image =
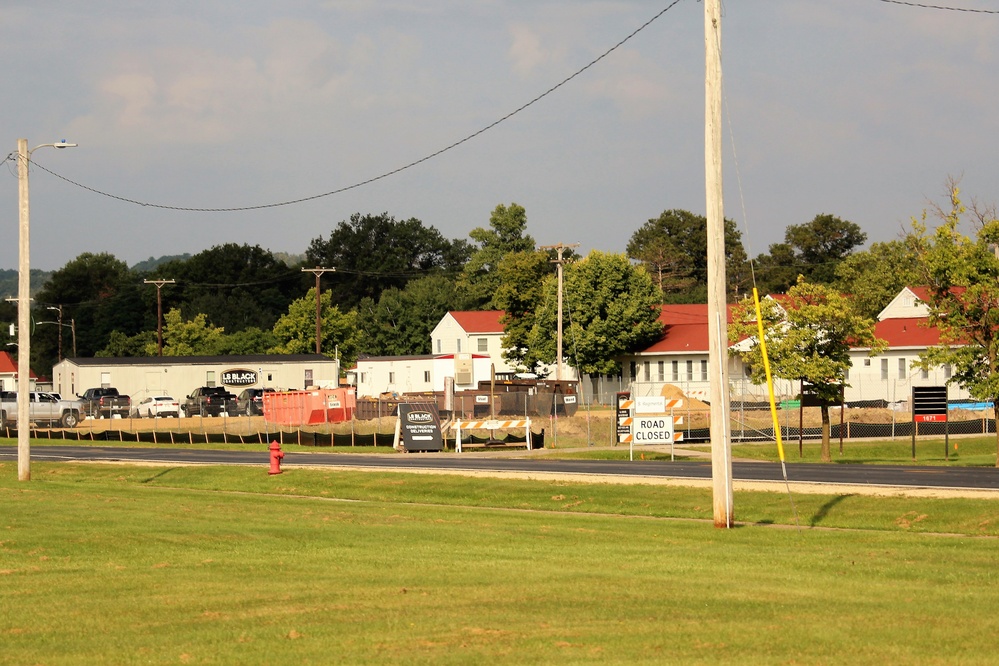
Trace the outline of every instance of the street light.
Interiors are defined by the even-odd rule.
[[[30,431],[29,416],[30,382],[30,250],[29,166],[32,153],[41,147],[67,148],[78,144],[65,142],[41,144],[29,151],[26,138],[17,140],[18,160],[19,207],[18,352],[18,370],[17,377],[18,478],[22,481],[30,480]]]
[[[58,335],[59,333],[58,342],[58,362],[62,362],[62,342],[63,336],[62,331],[63,323],[63,307],[61,304],[57,306],[47,306],[47,310],[58,312],[58,324],[59,328]]]

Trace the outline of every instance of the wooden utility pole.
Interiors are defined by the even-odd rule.
[[[165,284],[175,284],[175,279],[162,280],[147,280],[143,280],[145,284],[154,284],[157,290],[158,326],[158,356],[163,356],[162,322],[162,312],[161,289]],[[75,330],[74,328],[74,356],[75,354]]]
[[[316,267],[311,269],[303,268],[301,272],[310,272],[314,274],[316,279],[316,312],[315,316],[316,336],[316,354],[321,354],[321,328],[320,283],[321,276],[326,272],[335,272],[335,268]]]
[[[713,514],[715,527],[731,527],[733,522],[733,501],[731,447],[728,434],[730,406],[728,378],[726,284],[722,171],[721,39],[721,23],[720,0],[704,0],[705,54],[705,165],[706,187],[709,340],[710,396],[710,428],[713,492]]]
[[[562,321],[563,301],[563,264],[567,261],[563,259],[563,252],[568,248],[578,247],[579,243],[567,245],[560,243],[559,244],[547,246],[541,246],[540,249],[552,249],[556,251],[558,258],[551,262],[557,264],[557,355],[556,380],[562,380],[563,352],[563,325]]]

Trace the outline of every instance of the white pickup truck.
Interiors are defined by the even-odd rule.
[[[74,400],[62,400],[48,393],[32,391],[30,395],[29,408],[29,420],[35,424],[60,425],[66,428],[72,428],[78,425],[80,421],[84,417],[80,401]],[[3,390],[0,394],[0,425],[6,425],[15,423],[17,419],[17,392]]]

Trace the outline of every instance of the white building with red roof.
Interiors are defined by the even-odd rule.
[[[448,311],[431,333],[432,354],[472,353],[489,356],[498,373],[510,373],[516,370],[507,363],[503,357],[502,337],[504,331],[500,320],[504,313],[501,309],[487,311]]]
[[[924,370],[913,365],[923,351],[939,342],[939,331],[928,324],[927,293],[925,289],[906,287],[879,314],[875,329],[876,336],[888,342],[889,349],[873,357],[868,356],[866,347],[852,351],[853,365],[847,375],[846,402],[871,401],[899,402],[910,399],[912,387],[945,385],[951,376],[951,367],[945,366]],[[707,304],[663,305],[660,319],[665,326],[663,336],[655,343],[642,351],[621,358],[624,385],[631,384],[638,395],[658,395],[665,383],[677,386],[689,397],[706,399],[711,378],[708,363],[708,325]],[[749,382],[744,364],[736,355],[728,359],[732,400],[766,400],[765,389]],[[774,387],[779,399],[794,397],[800,392],[796,382],[777,380]],[[966,399],[970,396],[965,389],[951,384],[949,391],[950,399]]]
[[[18,364],[7,351],[0,351],[0,390],[9,391],[13,391],[18,389],[17,374],[18,376]],[[35,391],[35,385],[37,377],[33,371],[30,374],[30,389]]]
[[[493,374],[511,376],[519,370],[504,359],[502,339],[504,331],[501,321],[504,312],[500,310],[484,311],[448,311],[431,333],[431,355],[361,358],[352,370],[357,387],[357,396],[375,396],[385,393],[403,393],[444,390],[445,377],[454,377],[456,389],[476,388],[478,381],[488,381]],[[564,379],[575,380],[575,371],[567,365],[563,367]],[[547,374],[552,375],[550,367]]]
[[[944,386],[951,377],[953,369],[947,365],[930,369],[918,369],[912,365],[926,349],[939,343],[940,332],[928,324],[929,311],[926,302],[929,293],[923,287],[905,287],[879,314],[875,329],[876,336],[888,342],[888,349],[875,357],[866,356],[866,349],[855,350],[853,366],[847,379],[851,385],[848,394],[860,395],[861,400],[882,399],[892,402],[909,400],[912,387]],[[966,399],[970,397],[966,390],[956,385],[949,385],[950,399]]]

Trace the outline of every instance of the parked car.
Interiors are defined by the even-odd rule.
[[[31,392],[28,405],[30,421],[37,424],[46,424],[50,426],[60,425],[65,428],[75,428],[84,416],[82,412],[83,405],[78,401],[72,400],[57,400],[52,394],[40,392]],[[0,426],[15,422],[17,417],[17,391],[1,391],[0,396]]]
[[[178,401],[170,396],[157,396],[153,397],[148,397],[133,407],[131,416],[136,418],[153,417],[179,417],[180,406]]]
[[[219,416],[223,413],[230,414],[236,414],[236,396],[221,386],[204,386],[196,389],[187,397],[182,407],[185,416],[189,417],[196,416]]]
[[[261,415],[264,413],[263,404],[263,395],[267,392],[274,392],[274,388],[251,388],[243,390],[237,397],[236,402],[236,413],[248,416]]]
[[[129,396],[120,394],[116,388],[110,387],[88,388],[79,398],[82,403],[86,416],[94,418],[111,418],[115,416],[122,418],[127,418],[131,410],[131,400]]]

